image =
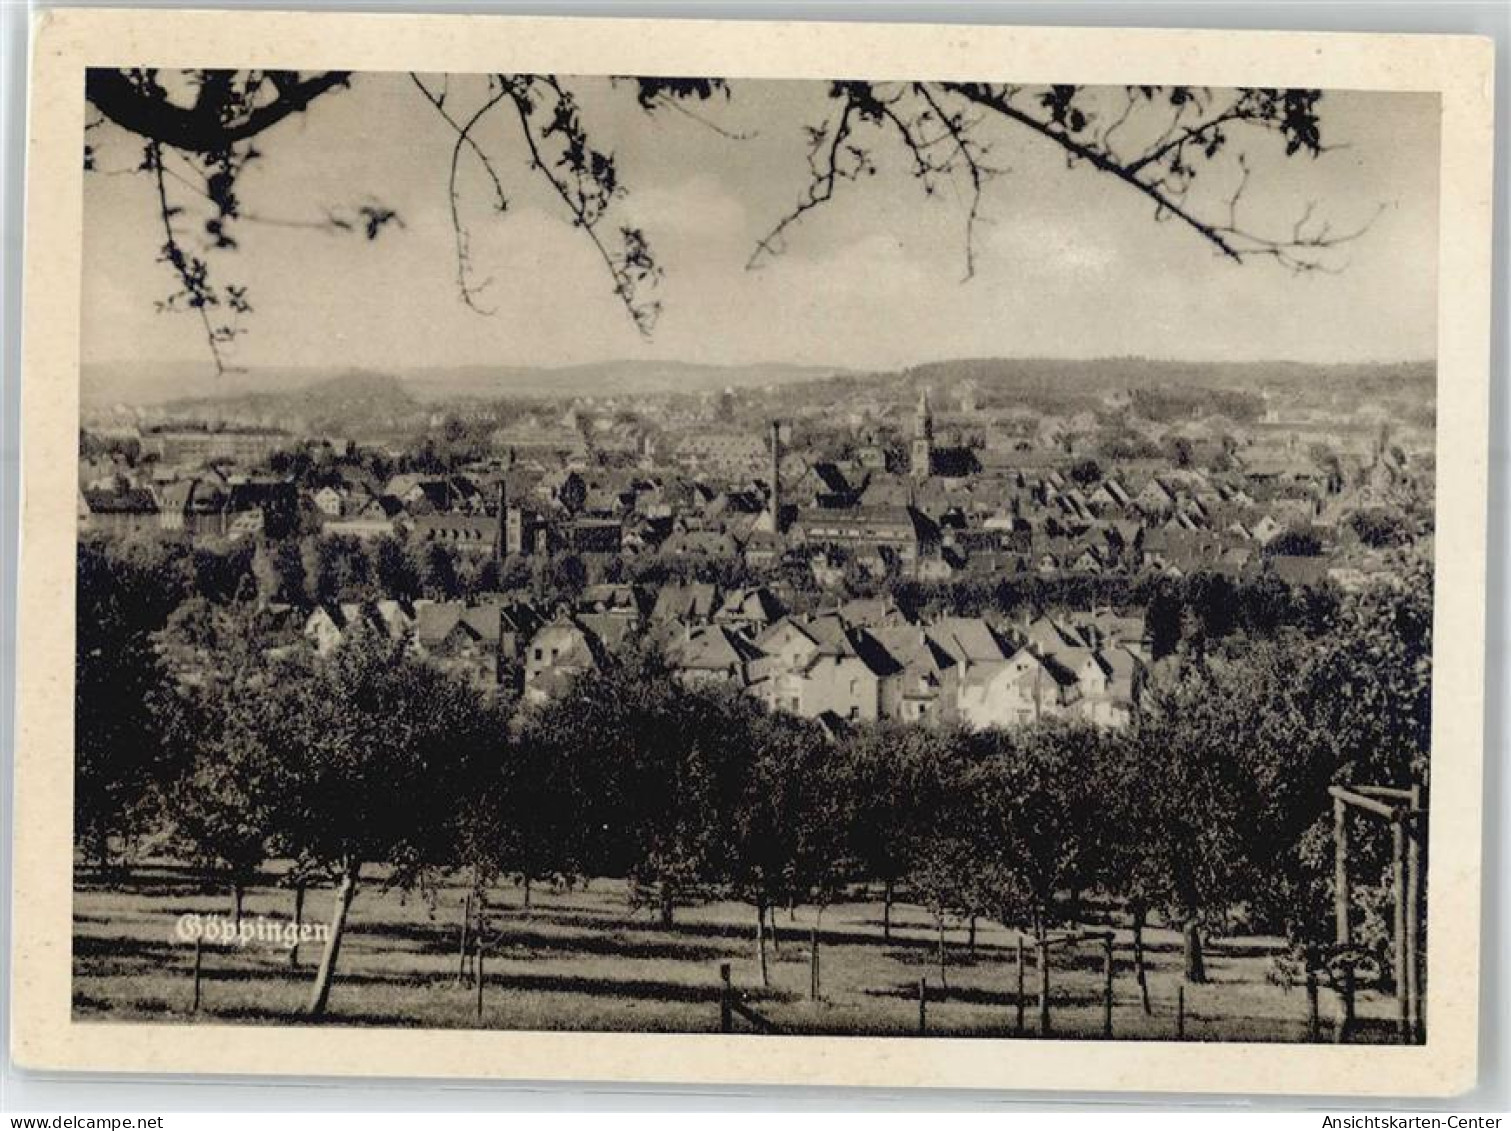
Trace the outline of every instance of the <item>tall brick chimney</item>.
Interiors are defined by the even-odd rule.
[[[497,512],[497,529],[494,546],[494,559],[502,566],[507,550],[507,529],[508,515],[506,482],[501,478],[498,483]]]
[[[772,532],[781,533],[782,497],[781,493],[780,472],[781,450],[780,421],[772,420],[770,424],[770,502],[772,521]]]

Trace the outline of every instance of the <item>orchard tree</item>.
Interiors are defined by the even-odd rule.
[[[177,773],[158,709],[171,687],[154,636],[189,589],[181,565],[170,548],[154,543],[80,541],[77,551],[77,611],[75,700],[74,837],[86,856],[100,867],[129,854],[134,843],[158,829],[163,791]]]
[[[290,855],[322,868],[337,881],[329,933],[307,1010],[315,1017],[325,1013],[350,910],[365,868],[387,865],[391,883],[410,886],[450,860],[454,838],[456,782],[472,780],[471,764],[493,750],[496,739],[482,695],[465,682],[412,657],[406,643],[361,628],[325,659],[300,652],[277,670],[274,678],[279,710],[273,714],[263,740],[287,773],[278,815],[277,846]]]
[[[1245,754],[1259,720],[1235,708],[1229,692],[1242,685],[1242,680],[1222,680],[1209,661],[1194,661],[1169,680],[1152,682],[1145,695],[1146,712],[1133,739],[1143,803],[1139,837],[1144,846],[1138,872],[1159,898],[1161,911],[1182,930],[1185,980],[1195,983],[1207,981],[1202,932],[1223,922],[1231,906],[1250,890],[1249,882],[1257,863],[1251,852],[1257,842],[1252,825],[1256,796]]]
[[[1296,711],[1305,719],[1310,756],[1304,765],[1265,775],[1264,800],[1286,797],[1286,822],[1276,837],[1283,849],[1265,871],[1260,904],[1278,919],[1299,946],[1319,946],[1329,942],[1333,888],[1333,837],[1327,784],[1382,785],[1405,789],[1430,786],[1432,654],[1432,566],[1427,554],[1415,550],[1398,559],[1398,578],[1344,597],[1322,633],[1277,661]],[[1389,838],[1381,835],[1353,837],[1350,862],[1358,892],[1367,905],[1360,937],[1382,941],[1390,926],[1377,910],[1389,888]]]
[[[733,748],[745,750],[745,758],[726,762],[718,786],[719,826],[723,834],[721,875],[732,895],[755,910],[755,940],[762,985],[769,985],[767,931],[776,908],[795,905],[832,886],[836,873],[838,835],[828,823],[833,816],[832,793],[822,768],[829,753],[822,734],[813,722],[782,714],[767,714],[752,702],[737,718],[741,728],[727,735]]]
[[[161,725],[180,771],[166,792],[165,807],[174,842],[195,862],[223,876],[231,887],[233,919],[239,928],[245,889],[256,877],[277,832],[279,806],[289,788],[289,767],[274,755],[266,740],[274,730],[281,700],[251,608],[244,606],[215,606],[196,598],[180,607],[157,638],[159,647],[176,658],[180,677],[176,692],[162,698]]]
[[[566,693],[533,714],[527,728],[530,739],[551,751],[550,757],[578,767],[582,775],[580,825],[604,833],[581,854],[593,864],[630,880],[632,901],[657,908],[663,926],[673,925],[675,908],[689,899],[717,866],[718,832],[714,793],[718,759],[742,754],[728,749],[727,735],[742,733],[738,715],[748,705],[716,691],[687,689],[676,682],[661,653],[649,647],[632,647],[615,656],[612,664],[580,675]]]
[[[1152,1012],[1147,976],[1145,934],[1150,910],[1166,903],[1169,890],[1160,839],[1163,834],[1154,793],[1161,785],[1139,758],[1137,744],[1126,735],[1108,734],[1099,742],[1094,770],[1097,791],[1103,799],[1104,809],[1101,823],[1102,883],[1108,892],[1121,898],[1130,920],[1135,978],[1140,990],[1141,1004],[1146,1013]]]
[[[929,840],[939,825],[939,816],[959,775],[960,746],[944,734],[926,728],[881,724],[856,728],[837,752],[843,793],[851,800],[847,826],[848,851],[864,875],[883,884],[883,936],[890,941],[892,912],[898,884],[915,871]]]
[[[973,951],[976,919],[999,912],[999,897],[1007,882],[1001,873],[1002,859],[994,850],[998,845],[982,817],[988,811],[977,788],[985,778],[972,759],[972,747],[980,744],[962,732],[945,732],[936,747],[937,794],[923,799],[914,820],[917,831],[906,881],[913,898],[927,910],[935,925],[937,970],[941,987],[948,989],[946,927],[952,917],[967,922]]]
[[[1089,724],[1051,721],[1010,732],[987,732],[977,739],[982,752],[969,785],[981,828],[983,873],[994,877],[997,887],[990,895],[994,916],[1005,924],[1026,923],[1041,941],[1054,923],[1077,914],[1077,896],[1102,878],[1101,827],[1105,819],[1096,773],[1099,732]],[[1061,899],[1071,896],[1068,907]]]
[[[1237,264],[1264,258],[1297,272],[1334,267],[1338,249],[1366,230],[1306,211],[1270,225],[1245,215],[1244,196],[1275,159],[1315,158],[1325,154],[1323,92],[1313,89],[1042,85],[852,80],[828,82],[824,108],[802,126],[808,173],[793,189],[793,202],[754,243],[747,267],[758,268],[778,258],[816,214],[843,201],[849,185],[875,174],[888,158],[898,159],[926,196],[959,190],[963,203],[963,274],[975,273],[978,229],[993,209],[993,182],[1008,175],[1016,153],[1031,146],[1061,156],[1070,167],[1117,185],[1146,202],[1151,218],[1182,229],[1192,243]],[[86,123],[84,166],[100,169],[106,132],[124,136],[137,159],[123,170],[149,179],[171,290],[159,307],[198,316],[216,371],[231,367],[230,351],[254,305],[247,286],[222,278],[222,263],[258,223],[287,224],[374,242],[404,219],[379,200],[381,185],[364,185],[361,203],[310,202],[308,217],[258,215],[245,206],[238,191],[249,166],[277,162],[280,134],[291,117],[308,117],[311,129],[331,128],[321,109],[356,84],[383,80],[346,71],[169,70],[138,68],[88,70],[84,92],[93,113]],[[586,241],[604,271],[605,281],[638,333],[651,335],[661,309],[655,293],[664,270],[649,233],[618,219],[626,191],[613,150],[624,139],[603,139],[588,121],[573,79],[540,74],[491,74],[475,78],[410,74],[409,82],[451,144],[447,168],[438,170],[437,193],[450,211],[455,285],[460,301],[481,314],[492,311],[471,248],[463,169],[480,171],[490,217],[504,221],[512,210],[504,163],[514,161],[547,190],[566,225]],[[674,112],[705,124],[736,146],[740,137],[718,125],[718,104],[739,96],[740,85],[722,78],[637,77],[612,80],[614,88],[653,119]],[[510,141],[501,145],[481,127],[496,118],[509,128]]]

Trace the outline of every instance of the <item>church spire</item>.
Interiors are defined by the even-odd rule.
[[[910,468],[913,479],[920,480],[928,478],[932,472],[934,451],[933,434],[933,418],[928,396],[928,391],[926,387],[921,390],[915,418],[914,435],[911,448]]]

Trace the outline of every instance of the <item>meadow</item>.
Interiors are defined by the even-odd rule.
[[[354,904],[324,1025],[346,1026],[667,1032],[719,1032],[722,963],[740,999],[782,1033],[916,1037],[920,980],[927,980],[926,1026],[929,1036],[1037,1037],[1039,1014],[1032,945],[1024,974],[1024,1029],[1018,1030],[1017,933],[981,920],[971,947],[966,924],[951,924],[946,933],[946,965],[941,985],[935,922],[920,907],[894,905],[891,940],[883,938],[881,902],[862,889],[818,914],[811,906],[777,913],[778,936],[769,947],[769,986],[762,986],[750,906],[718,900],[678,909],[674,925],[665,928],[654,911],[631,909],[623,881],[598,879],[572,889],[534,888],[528,909],[521,888],[502,883],[489,892],[480,1013],[472,958],[460,961],[466,886],[459,878],[425,894],[384,888],[381,881],[364,883]],[[181,916],[231,916],[230,896],[185,867],[158,861],[121,876],[78,875],[74,910],[74,1017],[85,1022],[308,1024],[302,1012],[320,955],[319,942],[304,942],[294,957],[285,946],[256,938],[241,946],[202,944],[199,1007],[194,1009],[195,946],[177,929]],[[1150,1008],[1146,1014],[1134,972],[1131,937],[1116,917],[1090,905],[1082,927],[1114,931],[1113,1038],[1173,1041],[1181,1024],[1187,1041],[1301,1042],[1309,1039],[1307,992],[1274,977],[1282,940],[1259,937],[1213,938],[1207,951],[1207,983],[1184,986],[1183,1022],[1176,1019],[1182,966],[1179,933],[1156,925],[1144,933]],[[1051,964],[1051,1032],[1058,1038],[1103,1037],[1103,951],[1099,942],[1056,949]],[[245,893],[242,922],[292,920],[295,897],[273,868]],[[1359,994],[1360,1040],[1389,1041],[1390,998],[1368,987]],[[331,889],[315,888],[304,901],[305,922],[321,922],[331,911]],[[1331,1040],[1337,1011],[1336,994],[1322,988],[1318,1040]],[[820,999],[811,1001],[811,948],[816,928],[820,954]],[[734,1032],[753,1031],[737,1016]]]

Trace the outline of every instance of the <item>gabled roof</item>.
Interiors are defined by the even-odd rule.
[[[532,647],[546,646],[556,640],[562,641],[567,649],[566,656],[557,658],[557,664],[594,664],[599,660],[603,651],[603,644],[594,631],[580,617],[560,616],[539,630],[531,642]]]
[[[854,488],[837,464],[828,460],[811,464],[809,471],[819,482],[824,490],[833,494],[853,494]]]
[[[709,617],[716,611],[718,594],[715,585],[699,583],[663,586],[658,593],[652,615],[654,619],[675,619],[684,620]]]
[[[984,619],[973,617],[945,617],[936,621],[928,627],[927,632],[930,639],[956,662],[975,663],[1006,659],[1009,651]]]
[[[848,601],[837,610],[839,616],[849,624],[867,627],[873,627],[885,624],[907,623],[908,619],[896,603],[888,597],[873,597],[871,598],[854,598]]]
[[[417,638],[424,647],[433,647],[459,631],[479,643],[496,644],[499,638],[501,622],[500,609],[498,605],[467,606],[461,602],[436,602],[419,607],[414,625]]]
[[[820,647],[808,661],[807,671],[827,659],[837,661],[848,659],[857,659],[873,674],[879,677],[894,675],[903,670],[902,664],[888,652],[880,640],[864,629],[849,629],[839,625],[839,639],[824,640]]]
[[[1053,653],[1068,648],[1081,646],[1085,643],[1073,630],[1061,624],[1052,617],[1045,615],[1037,618],[1028,625],[1024,632],[1025,644],[1041,654]]]
[[[726,595],[717,615],[721,618],[747,620],[762,623],[769,623],[780,619],[786,611],[783,605],[769,589],[763,586],[733,590]]]
[[[765,652],[771,652],[779,638],[795,634],[817,648],[821,643],[820,638],[804,621],[792,616],[786,616],[777,621],[756,638],[756,645]]]
[[[674,666],[686,670],[724,671],[760,659],[762,651],[742,634],[721,625],[710,625],[693,629],[683,637],[671,641],[667,648],[668,657]]]
[[[934,641],[926,630],[906,624],[877,627],[869,633],[884,648],[902,670],[916,674],[941,672],[955,665],[956,659]]]
[[[638,586],[619,583],[601,583],[587,586],[578,597],[577,606],[587,612],[620,611],[643,615],[649,611],[650,601],[645,591]]]
[[[579,615],[575,618],[596,640],[605,649],[609,651],[617,650],[634,631],[636,627],[632,619],[611,613],[590,613]]]

